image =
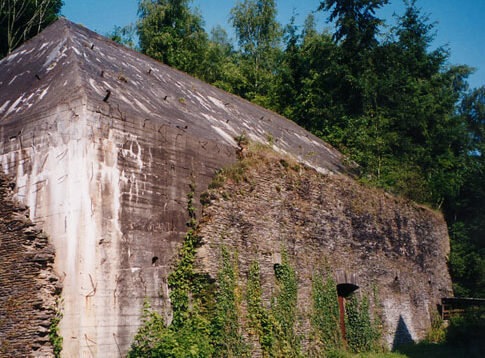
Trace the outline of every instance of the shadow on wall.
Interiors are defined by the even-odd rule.
[[[403,315],[400,315],[398,323],[396,329],[392,346],[392,350],[394,350],[399,347],[404,345],[408,345],[414,343],[414,341],[410,333],[402,316]]]

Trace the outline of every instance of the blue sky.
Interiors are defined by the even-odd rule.
[[[478,87],[485,84],[485,0],[418,0],[417,4],[426,13],[430,15],[430,20],[438,22],[436,29],[437,35],[435,46],[448,45],[451,51],[450,64],[466,64],[478,69],[469,79],[470,87]],[[62,14],[71,21],[81,24],[101,34],[105,34],[111,31],[115,25],[123,26],[137,20],[137,0],[64,0],[65,5],[62,10]],[[207,31],[218,24],[224,27],[232,34],[229,22],[229,12],[237,0],[194,0],[192,5],[198,7],[205,21]],[[297,24],[301,24],[308,13],[315,10],[319,6],[320,0],[276,0],[278,11],[278,19],[283,25],[287,24],[293,13],[297,14]],[[379,14],[389,24],[393,24],[393,13],[403,14],[403,0],[391,0],[391,3],[382,9]],[[326,23],[326,14],[317,11],[316,17],[320,29],[330,26]]]

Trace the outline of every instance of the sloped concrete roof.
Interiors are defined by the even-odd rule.
[[[157,126],[171,126],[197,138],[219,141],[235,147],[234,137],[246,133],[252,140],[267,142],[269,137],[274,138],[274,149],[290,154],[320,171],[341,172],[345,170],[342,164],[343,155],[329,145],[289,120],[272,112],[203,82],[193,77],[116,43],[66,19],[60,19],[0,62],[0,125],[20,121],[24,118],[39,115],[60,105],[71,104],[81,100],[89,109],[122,120],[132,117],[150,121]]]

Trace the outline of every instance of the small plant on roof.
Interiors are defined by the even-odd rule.
[[[126,77],[125,76],[121,71],[118,75],[118,80],[120,80],[122,82],[126,83],[128,82]]]

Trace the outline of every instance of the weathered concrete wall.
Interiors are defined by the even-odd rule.
[[[53,273],[54,251],[53,247],[49,245],[47,236],[34,226],[28,217],[28,208],[13,199],[13,190],[14,184],[0,171],[0,357],[51,357],[53,353],[48,336],[51,320],[55,313],[51,308],[55,307],[57,296],[60,290],[58,279]]]
[[[20,128],[12,126],[4,126],[2,142],[6,144],[0,159],[3,169],[16,179],[16,196],[29,206],[31,219],[48,233],[56,250],[55,270],[64,282],[64,317],[61,324],[61,333],[64,338],[64,356],[83,356],[81,347],[86,346],[90,339],[97,339],[93,332],[98,324],[96,320],[96,309],[105,309],[99,305],[94,306],[91,297],[98,280],[96,274],[96,236],[102,234],[102,215],[94,215],[93,210],[98,210],[101,205],[100,200],[92,194],[99,184],[91,178],[100,171],[91,143],[87,116],[82,113],[84,107],[80,104],[72,108],[57,108],[52,112],[34,120],[20,123]],[[12,138],[13,133],[21,128],[21,135]]]
[[[22,135],[14,138],[17,128],[3,127],[4,152],[0,154],[0,163],[5,171],[16,177],[16,196],[29,205],[31,218],[49,234],[57,254],[55,269],[63,279],[64,317],[61,323],[61,332],[64,338],[63,355],[67,357],[82,356],[117,357],[125,354],[137,329],[144,297],[150,297],[155,307],[167,306],[166,280],[171,260],[186,229],[186,196],[191,181],[195,180],[201,188],[205,188],[217,169],[235,160],[235,149],[209,141],[201,143],[198,139],[170,127],[156,128],[142,120],[118,120],[88,111],[83,103],[69,108],[59,108],[53,113],[22,127]]]
[[[354,275],[361,292],[365,292],[372,297],[374,283],[377,287],[384,324],[384,338],[389,346],[405,341],[423,339],[430,326],[431,314],[436,311],[440,298],[451,295],[451,282],[446,265],[449,243],[446,225],[440,214],[377,190],[362,186],[344,176],[325,176],[308,168],[297,171],[284,167],[276,158],[260,160],[256,154],[254,167],[246,171],[247,180],[235,184],[229,180],[221,189],[211,190],[211,204],[204,209],[200,231],[204,245],[198,250],[198,262],[202,269],[216,279],[222,245],[238,252],[238,265],[244,286],[250,264],[255,260],[260,262],[263,296],[268,304],[275,283],[274,264],[281,260],[281,253],[284,248],[296,270],[298,281],[298,307],[303,318],[302,331],[308,336],[312,304],[311,297],[312,275],[329,264],[335,275],[347,272]]]

